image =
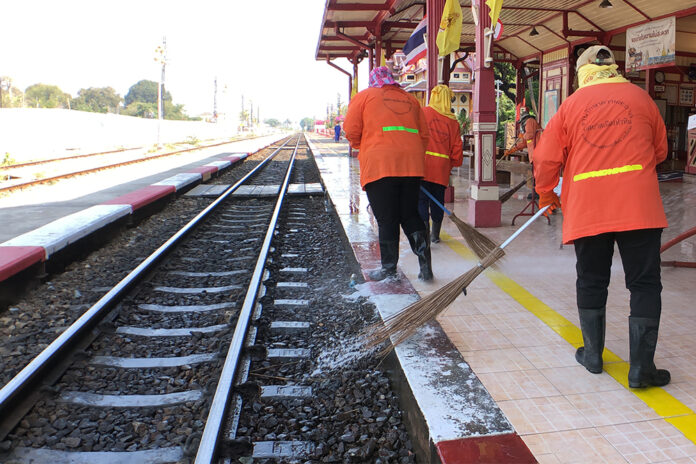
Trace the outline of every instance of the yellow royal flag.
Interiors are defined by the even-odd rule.
[[[458,0],[447,0],[445,4],[442,16],[436,39],[436,42],[440,56],[445,56],[459,49],[462,26],[462,14],[461,7]]]
[[[352,99],[358,92],[358,79],[356,75],[353,79],[351,93],[350,98]]]
[[[486,0],[486,4],[490,9],[491,24],[491,28],[494,29],[496,25],[502,8],[503,0]]]

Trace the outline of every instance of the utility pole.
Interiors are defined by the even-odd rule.
[[[218,113],[217,112],[217,77],[215,77],[214,82],[214,93],[213,110],[213,114],[212,118],[214,122],[217,122]]]
[[[158,88],[158,125],[157,144],[159,148],[160,142],[161,122],[164,117],[164,100],[165,92],[164,87],[166,59],[166,37],[163,37],[163,41],[162,45],[158,46],[155,51],[155,61],[161,64],[161,76]]]
[[[161,74],[161,100],[162,110],[161,108],[162,119],[166,118],[165,117],[165,99],[166,95],[165,88],[165,75],[166,61],[167,57],[166,54],[167,50],[166,39],[166,35],[163,39],[163,56]]]
[[[8,78],[4,78],[0,77],[0,108],[3,108],[3,90],[7,92],[9,105],[11,107],[11,95],[12,80]]]

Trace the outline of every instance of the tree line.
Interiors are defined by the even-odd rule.
[[[141,80],[129,88],[128,92],[123,98],[111,87],[94,87],[79,89],[76,98],[63,91],[57,86],[40,83],[29,86],[24,92],[11,85],[11,80],[6,77],[0,77],[0,107],[7,108],[13,107],[50,108],[60,108],[99,113],[112,113],[145,118],[157,118],[158,89],[159,83],[148,80]],[[185,112],[183,104],[174,104],[171,93],[165,90],[163,97],[164,105],[164,118],[174,120],[200,120],[200,118],[188,116]]]

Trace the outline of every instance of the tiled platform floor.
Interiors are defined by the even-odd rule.
[[[696,368],[696,345],[693,341],[696,330],[696,268],[663,268],[663,311],[656,360],[658,367],[671,369],[672,383],[666,387],[637,390],[627,388],[628,354],[628,293],[624,286],[622,265],[616,252],[607,308],[607,336],[604,373],[593,376],[574,361],[575,348],[582,344],[575,301],[575,259],[573,246],[561,246],[561,215],[555,215],[549,226],[544,219],[536,222],[506,249],[507,254],[495,269],[487,271],[473,282],[467,296],[461,296],[439,318],[439,322],[540,463],[696,463]],[[348,216],[348,236],[364,235],[365,241],[374,240],[376,224],[367,208],[368,202],[358,183],[359,163],[347,155],[347,144],[312,135],[312,140],[322,152],[325,182],[330,183],[330,195],[340,214]],[[421,295],[434,291],[475,265],[474,254],[465,246],[453,223],[445,219],[441,243],[432,246],[435,281],[427,285],[417,280],[417,260],[402,235],[400,268]],[[681,183],[662,183],[661,188],[670,226],[663,234],[664,242],[696,225],[696,180],[692,177]],[[503,204],[503,227],[480,230],[501,243],[527,218],[518,218],[515,228],[509,225],[514,215],[522,210],[527,201],[514,198]],[[450,206],[460,218],[467,218],[469,169],[452,170],[456,201]],[[663,260],[696,261],[696,236],[664,253]],[[519,192],[526,199],[527,189]]]

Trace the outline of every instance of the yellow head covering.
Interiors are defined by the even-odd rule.
[[[616,64],[604,65],[585,64],[578,69],[578,79],[579,89],[591,85],[611,83],[624,83],[629,81],[622,76],[618,71],[618,67]]]
[[[453,94],[451,90],[445,85],[441,84],[434,87],[431,91],[429,106],[442,115],[456,120],[456,116],[451,112],[451,101]]]

